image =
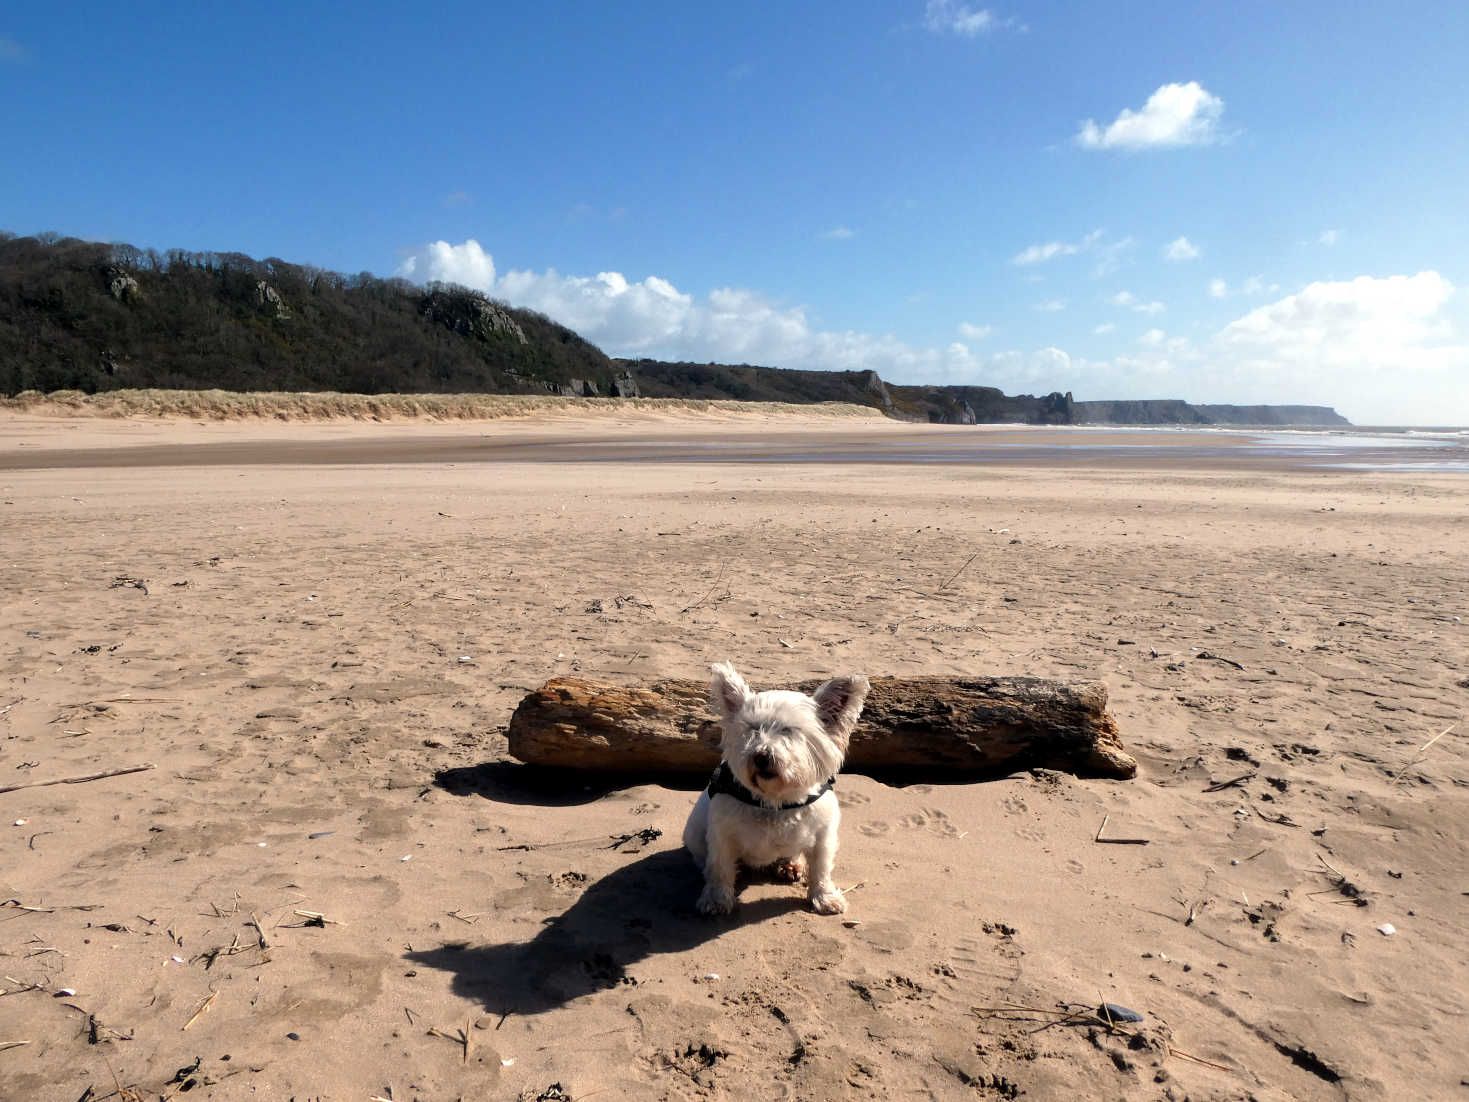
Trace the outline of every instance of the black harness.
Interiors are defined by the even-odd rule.
[[[778,805],[772,805],[763,801],[756,796],[736,778],[726,762],[721,762],[708,783],[707,790],[711,797],[722,794],[730,796],[745,804],[766,810],[786,811],[799,809],[810,805],[834,788],[836,776],[830,777],[821,788],[798,802]]]

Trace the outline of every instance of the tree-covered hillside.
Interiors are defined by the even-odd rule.
[[[400,279],[345,275],[274,259],[258,260],[236,253],[155,251],[69,239],[0,235],[0,391],[77,389],[89,392],[136,387],[243,390],[320,390],[365,393],[523,392],[618,393],[617,369],[599,349],[541,314],[510,308],[452,284],[419,287]]]

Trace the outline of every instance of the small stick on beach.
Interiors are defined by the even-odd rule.
[[[1413,758],[1400,769],[1392,778],[1390,784],[1395,787],[1407,770],[1420,762],[1423,756],[1435,743],[1453,730],[1458,726],[1458,720],[1429,740],[1417,751]]]
[[[1213,783],[1206,787],[1203,791],[1206,793],[1212,793],[1224,790],[1232,787],[1239,786],[1257,776],[1255,772],[1251,772],[1224,781]]]
[[[185,1032],[189,1029],[199,1017],[203,1015],[210,1007],[217,997],[219,991],[213,991],[203,1002],[182,1028]]]
[[[975,552],[963,563],[959,569],[954,572],[938,589],[935,593],[942,593],[978,556],[979,552]]]
[[[0,1051],[3,1051],[31,1044],[33,1041],[25,1040],[23,1041],[6,1041],[0,1042]]]
[[[263,930],[255,913],[252,910],[249,925],[251,925],[256,929],[258,941],[258,948],[261,950],[267,950],[269,946]]]
[[[1094,837],[1094,842],[1106,844],[1145,845],[1150,844],[1150,839],[1138,838],[1103,838],[1102,834],[1109,819],[1109,814],[1105,816]]]
[[[1169,1054],[1175,1056],[1201,1064],[1208,1067],[1227,1072],[1233,1072],[1235,1069],[1197,1057],[1177,1049],[1170,1047],[1168,1050]]]
[[[430,1036],[434,1036],[449,1040],[462,1046],[463,1052],[463,1061],[467,1064],[470,1045],[471,1044],[467,1030],[456,1030],[454,1034],[447,1033],[436,1028],[430,1028],[426,1034]]]
[[[63,784],[78,784],[155,769],[155,764],[147,763],[142,765],[81,776],[26,783],[0,787],[0,794],[25,789]]]

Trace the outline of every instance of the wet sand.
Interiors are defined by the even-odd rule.
[[[1442,1098],[1463,1093],[1469,748],[1461,720],[1469,697],[1469,477],[1291,469],[1285,464],[1187,462],[1188,444],[1136,464],[1075,454],[1069,465],[686,462],[682,449],[712,441],[752,451],[940,438],[951,431],[710,418],[466,425],[210,425],[0,419],[0,789],[151,764],[149,772],[0,792],[0,1096],[71,1101],[126,1086],[172,1096],[191,1078],[205,1097],[549,1097],[740,1098],[754,1085],[777,1097]],[[810,914],[798,889],[756,882],[728,921],[696,917],[697,876],[676,843],[697,784],[532,774],[507,759],[503,727],[525,690],[571,671],[630,683],[695,676],[722,658],[763,688],[843,671],[899,675],[989,673],[1106,680],[1124,741],[1143,769],[1127,783],[1039,772],[978,783],[907,785],[844,775],[839,885],[852,890],[842,919]],[[1134,1038],[1060,1015],[1105,1000],[1142,1013]],[[605,463],[632,440],[660,461]],[[567,458],[588,439],[598,462]]]

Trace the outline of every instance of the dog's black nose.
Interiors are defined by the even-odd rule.
[[[752,756],[752,761],[757,770],[763,773],[771,772],[774,763],[773,758],[769,751],[762,750],[757,752]]]

